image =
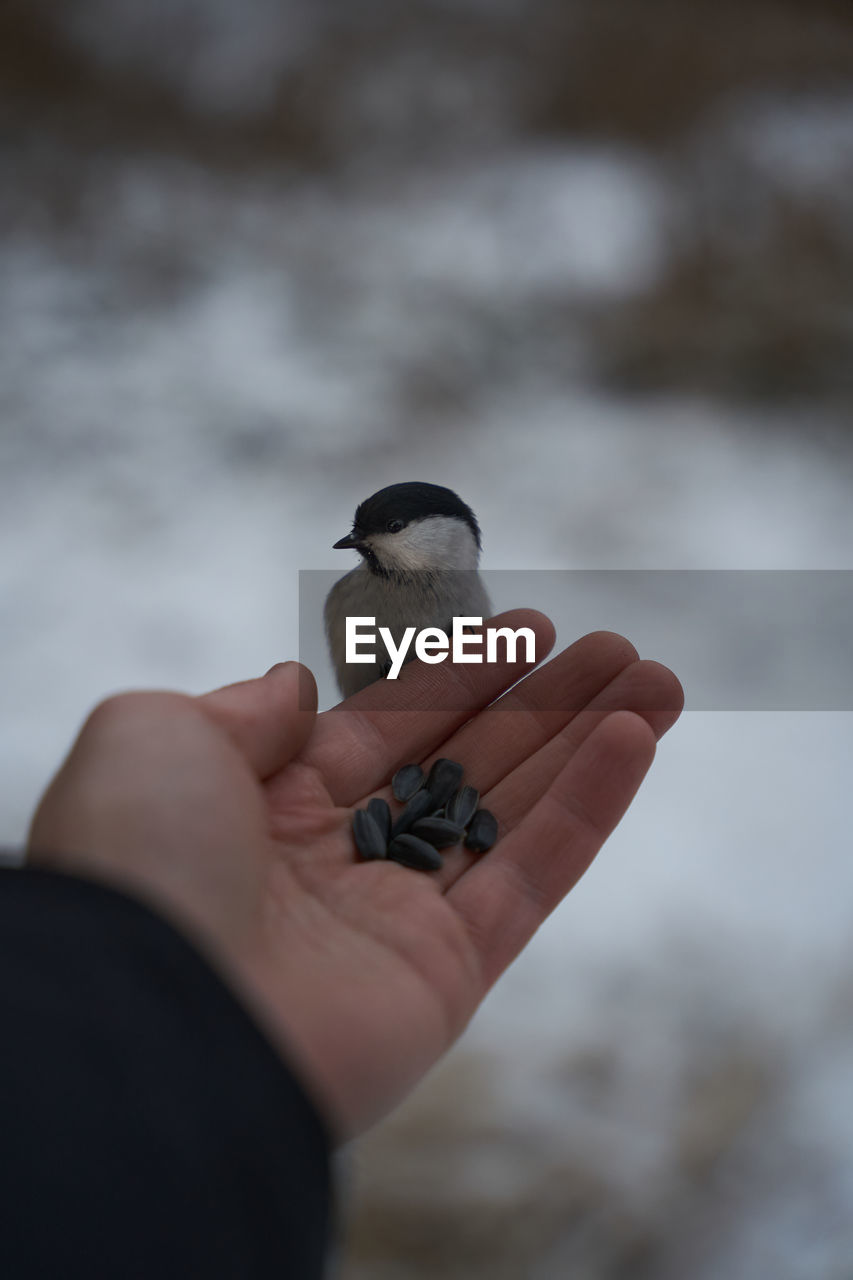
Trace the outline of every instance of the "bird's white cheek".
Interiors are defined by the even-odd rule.
[[[372,537],[370,541],[372,548],[381,564],[405,571],[413,571],[428,568],[430,563],[423,547],[401,534],[379,534]]]
[[[467,526],[451,517],[435,516],[415,522],[397,534],[379,533],[372,535],[370,544],[381,564],[399,571],[433,571],[438,568],[447,569],[472,569],[477,567],[479,554],[476,542]]]

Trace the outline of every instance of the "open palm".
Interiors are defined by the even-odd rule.
[[[313,680],[294,663],[194,700],[173,694],[135,694],[108,701],[93,716],[35,816],[30,857],[56,859],[75,850],[79,870],[102,875],[153,898],[197,936],[305,1079],[338,1136],[350,1136],[389,1111],[458,1036],[487,990],[579,878],[627,807],[652,760],[655,741],[681,712],[682,693],[676,678],[658,663],[640,661],[627,640],[595,632],[530,673],[526,664],[407,666],[398,681],[375,684],[323,715],[313,715]],[[400,764],[445,755],[457,760],[499,822],[499,842],[479,858],[460,847],[447,851],[441,872],[421,873],[387,861],[359,862],[351,834],[352,811],[376,794],[389,795],[388,781]],[[552,625],[540,614],[515,610],[492,623],[535,628],[540,657],[554,642]],[[80,806],[80,754],[109,802]]]

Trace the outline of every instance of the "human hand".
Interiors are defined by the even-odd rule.
[[[664,666],[640,661],[629,642],[607,632],[586,636],[507,691],[530,668],[525,664],[407,666],[397,681],[379,682],[318,717],[311,673],[293,663],[275,667],[266,676],[195,698],[173,693],[132,693],[110,699],[96,708],[36,812],[30,835],[30,860],[104,879],[148,899],[198,939],[312,1091],[337,1137],[350,1137],[391,1110],[459,1035],[485,993],[583,873],[629,804],[653,758],[655,740],[675,722],[682,706],[681,685]],[[499,821],[499,842],[479,858],[459,847],[447,852],[442,871],[426,875],[386,861],[358,862],[351,835],[352,808],[388,791],[387,781],[400,764],[442,755],[457,759]],[[553,627],[541,614],[516,610],[493,621],[498,625],[534,627],[540,657],[553,645]]]

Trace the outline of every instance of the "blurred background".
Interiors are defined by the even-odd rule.
[[[108,692],[141,684],[199,690],[261,672],[298,649],[298,569],[349,569],[330,544],[347,531],[356,502],[388,482],[419,478],[456,487],[481,518],[487,569],[850,569],[853,525],[853,14],[842,0],[412,0],[403,7],[386,0],[76,0],[0,4],[0,497],[0,718],[0,843],[20,844],[34,801],[88,709]],[[845,711],[737,711],[689,710],[664,742],[645,788],[600,859],[483,1006],[461,1042],[406,1105],[342,1158],[342,1279],[639,1280],[849,1280],[853,1263],[853,887],[849,826],[853,717]],[[553,601],[562,644],[575,639],[570,598]],[[712,650],[701,611],[694,621],[696,653]]]

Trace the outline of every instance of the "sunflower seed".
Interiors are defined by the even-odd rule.
[[[429,790],[422,787],[408,802],[403,810],[394,823],[391,830],[391,839],[408,831],[416,821],[433,813],[436,807],[435,801]]]
[[[378,825],[367,809],[357,809],[353,816],[353,832],[357,848],[363,859],[368,860],[381,859],[387,857],[387,841]]]
[[[446,809],[446,816],[448,820],[463,827],[467,825],[476,811],[479,803],[479,792],[469,784],[458,788],[447,802]]]
[[[425,777],[424,772],[420,765],[412,763],[402,766],[394,775],[391,782],[393,796],[398,802],[405,803],[423,787]]]
[[[487,809],[478,809],[469,823],[464,843],[466,848],[476,853],[486,852],[496,843],[498,832],[498,826],[496,817]]]
[[[458,843],[462,840],[465,834],[463,826],[436,816],[431,816],[420,819],[411,827],[411,834],[427,842],[437,849],[445,848]]]
[[[439,852],[429,843],[411,834],[403,834],[393,839],[388,848],[388,854],[389,858],[410,868],[425,871],[439,870],[442,866],[442,858]]]
[[[388,804],[382,797],[373,797],[368,801],[367,811],[376,824],[386,842],[390,839],[391,823],[391,812]]]
[[[426,787],[434,797],[436,807],[444,806],[452,793],[461,785],[463,773],[462,765],[446,758],[439,758],[433,763],[426,781]]]

